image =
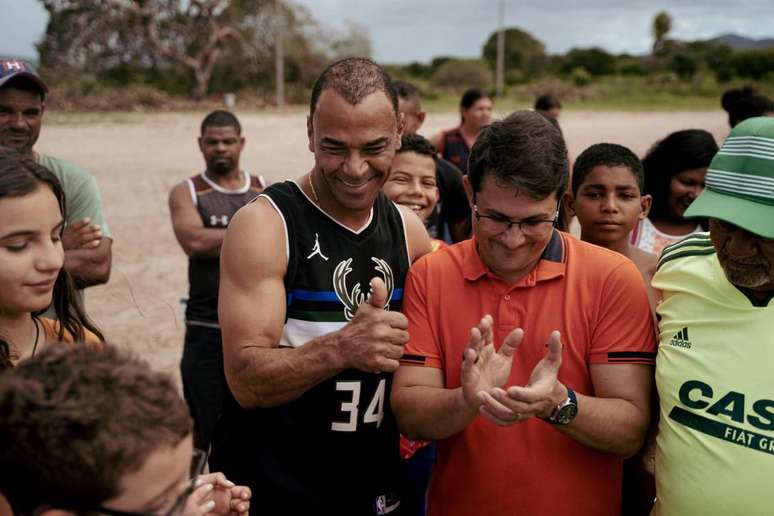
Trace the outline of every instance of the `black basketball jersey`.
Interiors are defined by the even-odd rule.
[[[399,438],[389,399],[392,375],[368,373],[352,369],[343,372],[317,385],[289,404],[267,409],[243,410],[231,399],[215,437],[214,462],[232,481],[251,486],[257,514],[356,514],[361,516],[391,513],[398,505],[397,491],[400,485]],[[360,231],[353,231],[333,219],[306,196],[295,182],[287,181],[270,187],[259,197],[268,199],[282,217],[287,231],[288,264],[285,279],[287,314],[280,346],[298,348],[311,339],[337,330],[347,324],[370,291],[369,280],[376,276],[383,278],[390,294],[387,309],[399,310],[402,300],[404,279],[410,264],[403,219],[396,205],[380,193],[375,202],[370,220]]]
[[[201,173],[188,179],[187,182],[193,202],[206,228],[226,228],[234,214],[243,206],[256,197],[263,189],[265,185],[262,178],[245,174],[245,184],[237,190],[229,190],[221,187]],[[217,311],[219,282],[219,257],[189,257],[189,296],[186,308],[186,324],[217,327],[218,323]]]

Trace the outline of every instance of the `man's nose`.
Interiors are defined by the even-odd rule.
[[[758,254],[758,248],[755,237],[749,233],[741,229],[737,229],[730,232],[726,246],[727,251],[732,255],[738,257],[752,257]]]
[[[366,160],[357,152],[351,152],[349,156],[345,162],[345,173],[354,176],[358,176],[363,174],[367,171],[368,167]]]
[[[525,241],[525,237],[519,224],[514,223],[501,234],[501,240],[502,244],[508,248],[513,249],[519,246]]]

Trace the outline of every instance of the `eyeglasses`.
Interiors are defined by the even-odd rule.
[[[194,449],[191,462],[189,478],[186,483],[184,488],[169,509],[160,511],[158,513],[138,512],[117,510],[102,506],[97,507],[94,511],[88,511],[104,515],[111,516],[180,516],[190,496],[196,488],[196,480],[202,473],[207,463],[207,453],[198,449]]]
[[[509,230],[515,225],[523,235],[530,237],[536,237],[544,235],[546,231],[556,223],[559,213],[558,206],[553,219],[530,219],[518,221],[501,215],[484,215],[479,212],[477,205],[473,204],[473,211],[480,228],[489,233],[502,233]]]

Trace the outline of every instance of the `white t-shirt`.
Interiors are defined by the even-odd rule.
[[[638,223],[632,230],[630,237],[630,243],[636,247],[650,253],[660,256],[663,249],[667,246],[677,242],[693,234],[704,231],[700,225],[697,225],[690,233],[681,235],[670,235],[662,232],[655,227],[648,217]]]

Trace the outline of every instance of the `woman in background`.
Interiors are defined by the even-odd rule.
[[[482,128],[491,122],[493,102],[491,98],[479,89],[472,88],[466,91],[463,95],[460,102],[460,109],[461,121],[459,126],[436,135],[430,140],[442,158],[454,164],[465,174],[467,174],[469,154]]]
[[[705,188],[705,175],[710,162],[719,149],[711,133],[700,129],[688,129],[672,133],[652,147],[642,161],[645,175],[645,184],[643,194],[652,196],[653,201],[649,216],[641,221],[632,231],[630,243],[647,252],[659,255],[663,248],[682,239],[691,234],[706,230],[706,220],[684,219],[683,213]]]

